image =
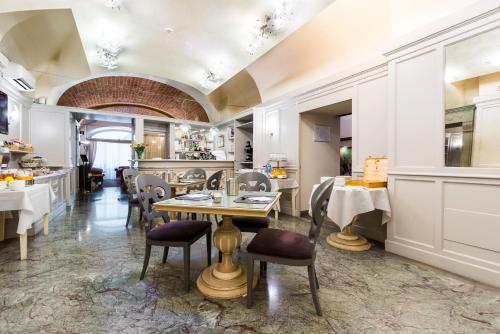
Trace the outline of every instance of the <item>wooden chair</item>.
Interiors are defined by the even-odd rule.
[[[140,214],[139,222],[142,221],[143,214],[143,210],[141,205],[137,196],[135,181],[136,178],[139,174],[138,170],[134,169],[123,169],[121,173],[124,181],[128,199],[128,213],[126,223],[126,227],[128,227],[130,221],[132,210],[135,207],[139,208]]]
[[[249,172],[241,174],[237,179],[237,183],[236,184],[239,191],[256,191],[271,192],[271,184],[267,176],[258,172]],[[241,232],[257,233],[261,229],[270,227],[270,219],[267,217],[254,217],[236,216],[232,218],[233,224],[240,229]],[[219,262],[222,262],[222,253],[219,251]],[[263,266],[262,270],[266,270]],[[220,225],[223,222],[219,222]]]
[[[203,169],[199,168],[195,168],[193,169],[187,170],[185,174],[182,177],[183,180],[188,180],[192,179],[201,180],[206,180],[207,178],[206,171]],[[187,188],[188,192],[192,191],[196,191],[203,190],[204,188],[204,184],[200,184],[196,185],[192,185],[188,187]]]
[[[146,247],[143,267],[140,278],[143,281],[148,265],[152,246],[160,246],[164,247],[162,263],[167,261],[169,247],[183,247],[185,289],[189,292],[190,282],[190,249],[191,245],[205,235],[207,247],[207,264],[211,266],[211,223],[198,221],[174,221],[170,222],[168,213],[155,211],[152,206],[155,203],[170,198],[170,187],[159,177],[152,175],[139,175],[136,179],[137,188],[140,202],[144,210],[144,215],[148,223],[146,233]],[[162,218],[164,223],[157,226],[153,227],[152,223],[155,218]]]
[[[317,188],[313,194],[311,202],[312,212],[311,224],[308,236],[289,231],[269,228],[260,230],[247,247],[248,256],[247,261],[247,307],[250,308],[253,303],[253,283],[254,263],[257,259],[261,264],[269,262],[292,266],[307,266],[310,287],[316,312],[320,317],[322,314],[317,291],[319,287],[315,269],[316,250],[315,249],[327,208],[328,203],[332,192],[333,180],[329,180],[324,182]],[[263,278],[265,273],[261,270],[260,274]]]

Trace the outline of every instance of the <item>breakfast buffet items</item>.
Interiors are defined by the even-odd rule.
[[[15,140],[10,140],[4,141],[3,146],[11,151],[16,152],[21,152],[32,153],[34,150],[32,145],[30,144],[25,143],[18,139],[13,139]]]

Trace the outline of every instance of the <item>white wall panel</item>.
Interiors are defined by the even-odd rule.
[[[49,106],[45,106],[35,105],[30,112],[30,133],[31,141],[37,154],[47,159],[47,166],[54,166],[69,167],[69,147],[70,143],[69,120],[69,112],[55,111],[51,111]]]
[[[498,205],[500,197],[500,186],[489,184],[457,183],[444,182],[443,188],[444,205],[443,236],[444,239],[493,251],[500,252],[500,205]]]
[[[391,197],[391,205],[394,211],[392,220],[394,237],[396,239],[401,239],[431,248],[434,248],[435,232],[435,225],[437,221],[437,217],[436,186],[434,181],[424,180],[416,180],[395,178],[394,181],[394,190]]]
[[[370,156],[375,157],[387,156],[388,152],[387,143],[388,122],[387,113],[388,106],[387,101],[388,90],[387,75],[364,82],[359,83],[357,86],[356,103],[354,104],[356,108],[353,112],[355,118],[353,136],[353,168],[362,172],[363,168],[364,159]]]
[[[394,129],[395,133],[393,145],[395,149],[394,156],[396,168],[438,167],[439,161],[439,156],[443,151],[442,144],[436,141],[436,135],[439,135],[443,117],[442,96],[442,84],[443,80],[440,76],[442,63],[440,64],[438,52],[434,50],[396,62],[394,72],[394,119]]]

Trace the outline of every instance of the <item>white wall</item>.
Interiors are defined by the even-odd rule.
[[[305,112],[300,114],[300,141],[299,148],[301,173],[300,174],[300,211],[307,211],[309,208],[309,199],[314,184],[317,184],[322,176],[335,176],[340,174],[340,157],[339,153],[340,141],[340,122],[339,117],[333,115],[314,113],[316,112]],[[314,142],[314,131],[316,125],[326,126],[330,127],[331,140],[328,142]]]
[[[9,114],[16,106],[19,111],[18,118],[16,121],[9,124],[9,135],[0,134],[0,141],[12,139],[20,139],[24,141],[28,141],[28,121],[29,109],[31,105],[31,98],[23,94],[17,90],[6,81],[0,77],[0,90],[8,95],[8,104]]]
[[[395,43],[384,55],[383,60],[374,55],[373,61],[336,74],[318,84],[294,91],[256,108],[259,121],[254,124],[254,136],[263,145],[270,144],[297,157],[299,150],[298,133],[291,131],[284,137],[281,128],[296,124],[298,113],[352,99],[353,149],[353,174],[361,175],[364,157],[386,155],[389,159],[389,188],[393,218],[388,225],[386,250],[490,284],[500,286],[500,251],[498,240],[500,233],[500,212],[497,207],[500,196],[500,170],[496,168],[462,168],[444,167],[444,46],[500,25],[498,2],[486,1],[445,18],[436,25],[415,33],[415,39]],[[265,115],[270,115],[278,109],[280,141],[273,143],[267,137]],[[267,148],[256,145],[259,159],[264,159]],[[299,162],[299,175],[309,173]],[[299,197],[308,198],[303,192]],[[266,116],[275,122],[274,116]]]

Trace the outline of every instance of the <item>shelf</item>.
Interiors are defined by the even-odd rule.
[[[249,122],[237,125],[236,126],[237,128],[244,129],[252,129],[253,131],[253,121],[251,121]]]
[[[244,164],[253,164],[253,161],[237,161],[237,163]]]
[[[23,154],[35,154],[35,152],[31,152],[20,150],[15,150],[9,149],[10,153]]]

